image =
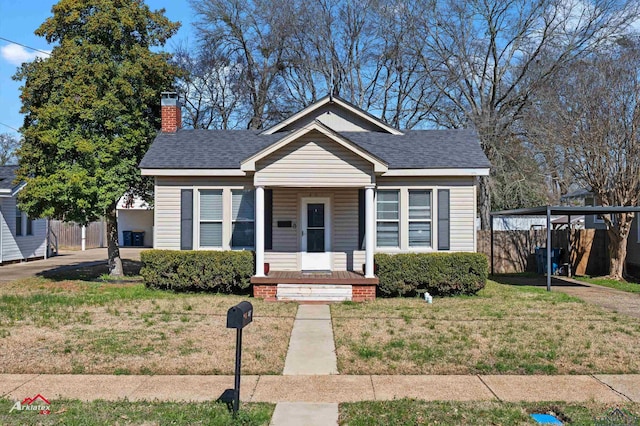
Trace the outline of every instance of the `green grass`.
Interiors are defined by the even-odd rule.
[[[575,276],[574,279],[588,283],[607,287],[627,292],[636,293],[640,293],[640,283],[634,282],[623,281],[619,281],[603,277]]]
[[[51,285],[51,281],[43,278],[35,278],[19,281],[27,288],[33,290],[26,294],[0,294],[0,326],[13,324],[17,321],[32,319],[38,325],[66,324],[78,321],[88,321],[86,314],[81,311],[82,307],[102,306],[132,301],[167,299],[180,299],[188,295],[156,290],[147,289],[143,284],[123,285],[77,281],[72,282],[76,290],[70,291],[63,286]]]
[[[430,402],[407,399],[390,401],[340,404],[340,424],[352,426],[379,425],[395,426],[432,424],[449,425],[531,425],[538,424],[530,417],[530,413],[552,413],[566,424],[579,425],[593,425],[595,419],[604,416],[614,407],[610,405],[595,403],[578,404],[556,403],[510,403],[490,401],[482,402]],[[640,416],[640,403],[627,403],[617,406],[624,409],[634,416]]]
[[[51,415],[41,415],[35,412],[9,412],[15,402],[0,398],[0,425],[73,425],[84,426],[121,424],[148,425],[210,425],[214,426],[239,425],[267,425],[273,413],[274,405],[261,403],[242,404],[236,420],[228,411],[225,404],[214,402],[188,403],[158,402],[131,402],[127,401],[109,402],[103,401],[85,402],[64,400],[60,401],[51,400]]]
[[[542,287],[506,285],[488,281],[486,287],[475,296],[436,298],[431,305],[418,298],[379,299],[363,304],[334,304],[331,308],[339,371],[343,374],[551,374],[640,373],[640,326],[635,320],[604,310],[561,292],[548,292]]]

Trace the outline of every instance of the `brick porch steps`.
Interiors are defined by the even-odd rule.
[[[269,300],[324,301],[330,302],[343,300],[362,301],[375,299],[377,285],[379,282],[379,278],[365,278],[362,274],[351,271],[335,271],[324,273],[315,272],[309,273],[298,271],[272,271],[265,277],[251,277],[254,297]]]

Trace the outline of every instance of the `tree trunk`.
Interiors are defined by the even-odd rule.
[[[482,230],[486,230],[490,229],[490,224],[491,198],[490,189],[489,176],[478,176],[478,209],[480,217],[480,225]]]
[[[118,233],[116,213],[116,205],[114,202],[107,210],[106,214],[107,234],[108,258],[109,274],[112,276],[123,276],[123,270],[122,261],[120,257],[118,241]]]
[[[608,229],[609,243],[609,248],[610,265],[609,276],[613,279],[619,280],[623,278],[624,272],[624,267],[627,250],[627,236],[621,236],[616,230]]]

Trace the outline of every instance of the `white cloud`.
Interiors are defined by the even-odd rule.
[[[21,65],[22,63],[31,61],[37,57],[47,57],[49,52],[51,51],[47,51],[47,54],[41,52],[29,50],[19,45],[13,43],[0,47],[0,56],[5,60],[10,63],[14,65]]]

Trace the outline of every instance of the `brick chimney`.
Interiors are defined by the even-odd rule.
[[[181,121],[181,108],[177,92],[161,92],[161,131],[173,133],[180,129],[182,124]]]

